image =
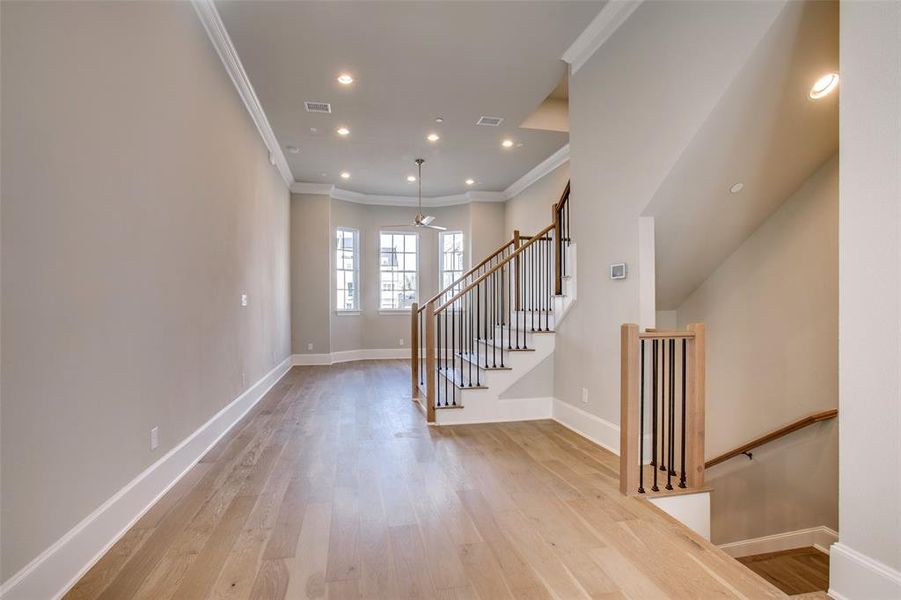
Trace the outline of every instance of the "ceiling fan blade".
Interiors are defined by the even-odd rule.
[[[433,221],[435,220],[435,216],[424,216],[419,222],[423,225],[428,225]]]
[[[440,226],[434,225],[425,225],[425,224],[421,226],[428,228],[440,231],[446,231],[447,229],[448,228]]]

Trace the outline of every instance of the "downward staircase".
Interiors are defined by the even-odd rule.
[[[522,235],[518,231],[498,249],[422,305],[414,305],[412,321],[412,396],[421,405],[429,423],[444,424],[472,423],[547,417],[546,399],[503,399],[502,394],[551,355],[555,346],[555,329],[565,316],[576,296],[575,267],[576,253],[569,234],[569,204],[570,188],[568,184],[559,201],[551,207],[551,224],[533,235]]]

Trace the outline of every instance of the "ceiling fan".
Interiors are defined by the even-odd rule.
[[[421,158],[418,158],[414,161],[418,168],[418,210],[413,219],[412,226],[419,228],[427,228],[445,232],[445,227],[430,224],[435,220],[434,216],[422,215],[422,190],[421,173],[422,165],[425,161]],[[403,225],[394,225],[388,227],[404,227],[409,225],[405,224]]]

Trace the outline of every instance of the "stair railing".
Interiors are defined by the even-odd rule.
[[[746,455],[752,459],[751,450],[821,421],[825,421],[837,417],[838,409],[829,409],[805,416],[768,433],[717,456],[705,462],[705,469],[709,469],[714,466],[739,455]]]
[[[413,304],[411,315],[411,396],[422,405],[429,423],[435,422],[435,409],[461,407],[460,394],[463,389],[483,388],[481,369],[505,368],[505,351],[528,350],[528,332],[549,331],[554,295],[561,294],[566,259],[558,256],[569,243],[569,183],[559,201],[553,205],[553,222],[533,236],[522,236],[518,230],[513,232],[513,237],[465,273],[422,304]]]
[[[553,308],[554,286],[554,227],[552,223],[523,243],[517,235],[517,246],[463,288],[441,302],[433,299],[421,307],[415,306],[412,316],[411,332],[416,340],[412,351],[414,399],[422,403],[428,422],[435,422],[435,409],[462,407],[460,396],[462,390],[482,388],[482,369],[506,368],[506,351],[529,350],[528,332],[550,331],[550,318]]]
[[[621,412],[620,435],[620,491],[627,496],[674,489],[673,485],[685,489],[699,488],[704,484],[705,362],[705,329],[702,323],[689,324],[686,331],[640,331],[637,324],[623,324],[621,330]]]
[[[559,201],[552,206],[552,221],[554,225],[555,253],[555,294],[560,295],[563,291],[563,278],[569,274],[567,260],[567,254],[564,250],[564,246],[569,246],[571,241],[570,234],[569,202],[570,192],[570,182],[568,182]]]

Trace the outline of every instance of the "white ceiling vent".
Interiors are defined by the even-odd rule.
[[[306,101],[305,104],[306,109],[308,112],[319,113],[331,113],[331,107],[329,103],[321,102],[316,102]]]
[[[499,117],[481,116],[477,122],[477,125],[496,127],[501,125],[504,119]]]

